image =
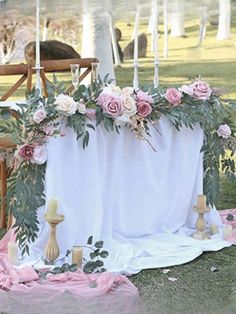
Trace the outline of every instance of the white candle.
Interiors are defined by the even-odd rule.
[[[72,264],[78,264],[76,265],[80,268],[82,268],[83,252],[83,251],[82,247],[78,246],[73,246],[72,251]]]
[[[52,218],[50,219],[56,218],[58,206],[58,200],[56,198],[52,198],[51,201],[50,199],[48,203],[47,218]]]
[[[8,242],[8,257],[9,261],[13,264],[17,264],[18,260],[18,248],[16,243],[14,242]]]
[[[218,225],[217,225],[213,223],[210,225],[209,231],[211,235],[213,235],[219,233],[219,229]]]
[[[224,239],[228,239],[226,238],[232,237],[233,233],[233,229],[231,225],[224,225],[223,230],[223,235]]]
[[[164,27],[164,43],[163,56],[165,59],[168,55],[168,0],[163,0],[163,11]]]
[[[204,195],[198,195],[197,198],[197,208],[201,210],[205,210],[206,208],[206,196]]]
[[[137,89],[139,84],[138,77],[138,31],[139,19],[140,11],[139,13],[139,8],[137,8],[135,20],[134,27],[134,71],[133,86],[136,90]]]
[[[36,46],[35,53],[36,57],[35,59],[36,77],[36,89],[37,87],[40,91],[41,93],[41,89],[40,72],[40,35],[40,0],[36,0],[36,39]]]
[[[158,71],[159,65],[158,45],[158,11],[157,0],[155,0],[154,3],[154,9],[155,13],[154,14],[153,31],[153,41],[154,57],[155,61],[154,62],[154,86],[156,89],[159,85],[159,75]]]

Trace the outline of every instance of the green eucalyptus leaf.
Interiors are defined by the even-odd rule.
[[[97,255],[93,252],[91,252],[90,255],[90,257],[92,260],[96,258]]]
[[[100,256],[103,258],[104,258],[108,257],[109,253],[108,251],[104,250],[100,252]]]
[[[103,247],[103,243],[105,242],[101,241],[97,241],[94,245],[95,247],[99,249]]]
[[[90,236],[87,241],[88,246],[89,245],[92,245],[93,240],[93,236]]]
[[[100,260],[97,260],[95,263],[97,267],[102,267],[104,264],[104,262]]]
[[[83,269],[83,271],[86,273],[93,273],[97,267],[96,263],[92,261],[87,262],[84,266]]]
[[[4,120],[9,120],[11,118],[11,114],[9,109],[2,109],[0,112],[0,117]]]
[[[226,218],[228,221],[234,221],[235,219],[234,220],[234,215],[232,214],[228,214]]]

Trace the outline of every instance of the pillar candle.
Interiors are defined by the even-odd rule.
[[[8,257],[9,261],[13,264],[17,264],[18,258],[18,248],[16,243],[14,242],[8,242]]]
[[[213,235],[219,233],[219,229],[218,225],[217,225],[213,223],[210,225],[209,231],[211,235]]]
[[[233,229],[231,225],[224,225],[223,230],[223,235],[224,239],[226,239],[232,236],[233,234]]]
[[[58,205],[58,202],[56,198],[51,198],[53,199],[49,200],[48,204],[47,217],[52,219],[55,218],[56,218]]]
[[[205,210],[206,208],[206,196],[204,195],[198,195],[197,198],[197,208],[200,209]]]
[[[82,268],[83,251],[82,247],[78,246],[74,246],[72,249],[72,264],[78,264],[76,265],[80,268]]]

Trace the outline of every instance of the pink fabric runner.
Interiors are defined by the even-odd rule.
[[[232,209],[220,210],[219,213],[223,223],[227,225],[231,225],[233,228],[233,233],[232,237],[227,238],[227,240],[235,245],[236,245],[236,208],[234,209]],[[228,220],[227,217],[229,214],[233,215],[233,220]]]
[[[120,293],[124,292],[124,293],[132,295],[138,295],[138,291],[126,276],[105,272],[107,273],[87,274],[83,273],[80,269],[75,273],[69,272],[56,275],[50,274],[44,280],[39,278],[37,273],[31,266],[26,266],[16,270],[8,260],[7,255],[7,243],[10,241],[15,241],[14,230],[10,230],[0,242],[0,290],[19,292],[24,293],[24,292],[29,293],[29,292],[45,294],[52,297],[59,295],[67,291],[76,296],[88,297],[100,296],[115,292],[116,290]],[[219,211],[223,223],[229,225],[236,229],[236,209],[225,210]],[[236,245],[236,232],[234,232],[233,236],[226,239]],[[234,216],[234,220],[226,220],[229,214]]]
[[[47,294],[47,296],[54,296],[59,295],[67,291],[76,296],[88,297],[101,296],[117,290],[121,293],[125,293],[131,295],[138,295],[138,291],[137,289],[126,276],[107,272],[91,274],[85,274],[82,270],[78,269],[77,272],[70,272],[54,275],[53,274],[47,275],[47,279],[40,279],[33,267],[27,266],[16,269],[9,261],[7,257],[7,242],[15,240],[14,233],[11,229],[0,242],[0,290],[19,292],[28,292]]]

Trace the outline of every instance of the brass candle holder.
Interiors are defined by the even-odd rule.
[[[59,248],[57,243],[56,234],[56,228],[58,224],[62,222],[65,218],[64,215],[57,214],[54,218],[50,218],[45,215],[45,220],[49,223],[50,227],[50,234],[49,239],[46,245],[44,252],[45,252],[45,256],[47,259],[49,261],[53,263],[58,257],[60,253]]]
[[[206,223],[205,224],[204,214],[210,212],[210,207],[208,206],[203,207],[195,206],[194,205],[193,210],[198,213],[199,216],[196,222],[196,225],[197,231],[192,234],[192,236],[194,239],[203,240],[209,239],[211,238],[208,232],[205,231]]]

